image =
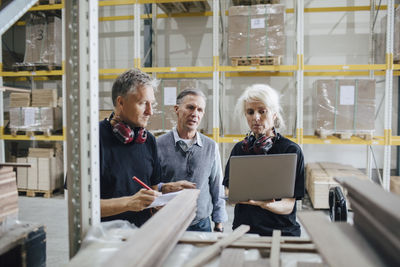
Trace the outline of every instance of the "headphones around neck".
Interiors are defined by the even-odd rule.
[[[261,137],[257,138],[250,131],[249,135],[248,133],[242,142],[242,150],[246,152],[251,152],[257,154],[267,154],[268,152],[272,147],[274,143],[276,138],[278,138],[277,134],[276,133],[274,128],[273,130],[274,136],[270,136],[262,135]]]
[[[147,132],[145,128],[139,127],[132,129],[129,125],[118,118],[117,117],[114,112],[112,112],[108,120],[110,122],[114,136],[124,144],[128,144],[132,142],[136,143],[141,144],[145,142],[147,138]]]

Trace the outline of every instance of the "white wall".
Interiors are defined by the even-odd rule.
[[[369,54],[369,12],[365,11],[350,12],[305,13],[305,64],[322,64],[326,65],[343,64],[368,64]],[[182,18],[158,19],[156,23],[157,31],[155,65],[160,66],[212,66],[212,17],[188,17]],[[281,92],[285,119],[287,126],[283,134],[293,134],[296,127],[296,94],[294,77],[239,77],[222,80],[224,84],[223,94],[221,98],[221,127],[225,134],[245,134],[233,112],[233,108],[238,97],[247,86],[254,83],[267,83]],[[133,21],[117,21],[115,22],[100,22],[99,28],[100,44],[100,68],[127,68],[133,66]],[[331,161],[351,164],[360,168],[366,168],[366,147],[359,145],[303,145],[306,162],[321,161]],[[304,84],[304,135],[311,135],[314,131],[314,126],[312,109],[314,92],[311,87],[315,80],[323,78],[357,78],[361,79],[369,77],[310,77],[306,76]],[[295,64],[295,14],[286,14],[286,56],[283,64]],[[369,0],[357,1],[309,1],[305,0],[305,7],[344,6],[369,6]],[[110,93],[112,81],[108,80],[100,82],[100,108],[105,109],[111,108]],[[118,7],[100,7],[100,16],[133,15],[133,8],[128,5]],[[377,111],[383,97],[384,87],[383,76],[377,76],[376,103]],[[383,118],[384,106],[377,113],[377,118],[375,122],[376,135],[383,136]],[[380,169],[382,167],[383,147],[375,146],[374,149]],[[229,65],[226,55],[226,41],[221,52],[221,64]],[[394,82],[394,101],[393,112],[397,113],[397,82]],[[208,121],[212,118],[212,99],[210,94],[208,104]],[[225,156],[229,155],[232,145],[225,145],[221,147]],[[201,80],[207,85],[211,95],[212,83],[212,78]],[[380,22],[383,12],[380,12],[377,19],[376,31],[380,32]],[[393,130],[397,127],[397,114],[393,115]],[[222,11],[229,5],[229,1],[221,1]],[[294,1],[283,1],[288,8],[292,8]],[[227,24],[227,17],[223,15],[222,19],[225,28]],[[393,168],[395,165],[395,149],[392,153]],[[208,133],[212,132],[211,121],[209,121]],[[220,33],[220,39],[224,39],[224,34]],[[382,5],[386,5],[386,1],[382,1]],[[392,134],[397,135],[395,129]]]

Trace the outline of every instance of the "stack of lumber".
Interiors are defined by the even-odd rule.
[[[45,193],[45,197],[50,197],[53,191],[60,188],[62,183],[62,176],[60,172],[62,169],[57,165],[58,160],[54,155],[54,148],[29,148],[29,152],[28,157],[24,158],[17,158],[17,163],[30,163],[32,167],[28,169],[24,168],[17,168],[17,181],[19,190],[32,190],[32,192],[26,195],[31,196],[35,196],[34,192],[37,191]]]
[[[37,90],[32,90],[32,107],[57,107],[58,100],[57,91],[56,89],[35,89]]]
[[[334,180],[334,177],[356,177],[363,180],[368,180],[367,176],[359,170],[355,168],[350,165],[346,165],[338,163],[324,162],[319,162],[315,163],[311,163],[307,164],[306,169],[306,188],[309,195],[314,208],[317,209],[329,209],[329,188],[338,186],[340,185]]]
[[[11,93],[10,94],[10,107],[29,107],[31,102],[30,93],[19,93],[13,92]]]
[[[390,194],[373,182],[360,180],[353,177],[346,177],[337,179],[347,190],[349,199],[353,209],[354,215],[354,225],[365,237],[378,253],[388,266],[400,266],[400,197],[394,194]]]
[[[0,166],[0,226],[7,217],[17,219],[18,211],[18,194],[16,184],[16,176],[14,170],[13,172],[13,167]]]

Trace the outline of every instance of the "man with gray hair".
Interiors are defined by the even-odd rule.
[[[156,84],[148,75],[137,69],[131,69],[120,75],[114,83],[112,89],[112,98],[114,110],[110,116],[101,122],[99,127],[100,133],[100,199],[102,221],[107,221],[119,219],[126,220],[140,227],[151,216],[150,209],[145,208],[154,201],[159,192],[145,189],[131,178],[135,176],[152,188],[157,189],[157,185],[160,181],[160,165],[158,159],[155,137],[145,129],[149,119],[153,113],[152,105],[155,100],[154,91]]]
[[[197,129],[204,115],[206,103],[206,98],[202,91],[195,89],[189,89],[181,92],[177,97],[176,104],[174,108],[177,116],[177,126],[167,133],[162,136],[158,137],[157,142],[161,167],[161,183],[158,188],[164,193],[180,190],[191,182],[201,191],[197,201],[197,212],[195,218],[187,230],[192,231],[211,231],[210,214],[215,224],[214,231],[223,231],[223,227],[222,223],[227,220],[227,215],[225,207],[225,201],[223,198],[222,173],[220,156],[218,146],[215,141],[198,132]]]

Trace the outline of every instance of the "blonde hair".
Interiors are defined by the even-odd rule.
[[[282,109],[280,103],[280,97],[277,91],[268,85],[264,84],[255,84],[246,88],[246,89],[239,98],[236,105],[235,110],[238,115],[242,118],[245,118],[246,111],[245,108],[246,102],[253,101],[261,101],[265,105],[269,112],[276,115],[274,122],[274,128],[284,128],[285,124],[282,117]]]

